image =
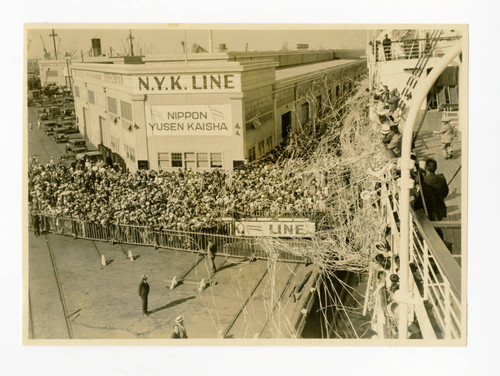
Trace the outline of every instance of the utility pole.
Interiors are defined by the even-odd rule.
[[[133,41],[134,37],[132,37],[132,34],[130,29],[129,31],[129,35],[128,39],[130,40],[130,52],[131,56],[134,56],[133,47]]]
[[[72,92],[72,84],[71,71],[69,66],[71,58],[68,53],[65,57],[67,67],[68,77],[68,81],[71,92]]]
[[[56,42],[55,37],[58,36],[55,32],[53,28],[51,34],[48,35],[53,38],[54,51],[55,59],[57,60],[58,58],[56,46]]]

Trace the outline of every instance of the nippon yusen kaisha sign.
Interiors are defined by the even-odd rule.
[[[161,105],[159,106],[151,106],[146,112],[147,131],[149,136],[209,135],[226,136],[231,134],[231,128],[230,124],[231,120],[231,105]]]

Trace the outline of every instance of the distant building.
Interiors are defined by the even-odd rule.
[[[28,59],[27,66],[27,73],[28,79],[30,79],[38,77],[39,73],[39,69],[38,62],[41,60],[39,59]]]
[[[190,55],[187,63],[184,55],[154,56],[128,64],[126,59],[109,59],[107,65],[100,62],[73,63],[71,67],[77,119],[80,131],[108,157],[132,171],[139,169],[171,170],[180,168],[184,169],[205,170],[215,168],[232,169],[244,163],[253,161],[261,157],[288,136],[298,124],[303,123],[320,113],[345,92],[366,72],[366,60],[334,60],[334,53],[321,51],[301,52],[294,51],[275,53],[200,53]],[[280,66],[292,66],[288,68],[276,69]]]
[[[40,79],[42,87],[45,87],[50,84],[55,84],[59,86],[64,86],[69,87],[69,74],[67,69],[68,65],[67,61],[63,59],[57,60],[39,60],[38,62],[40,75]],[[71,62],[70,60],[69,64],[70,66]]]

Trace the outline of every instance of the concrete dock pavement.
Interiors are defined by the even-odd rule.
[[[170,282],[173,276],[180,276],[188,270],[185,279],[191,281],[209,280],[207,265],[202,259],[198,264],[198,253],[150,247],[87,240],[52,234],[37,237],[30,230],[30,290],[34,339],[55,338],[68,339],[65,320],[47,247],[51,247],[73,332],[76,339],[103,339],[140,338],[169,339],[173,329],[175,317],[182,314],[189,338],[217,338],[231,325],[227,338],[253,338],[266,322],[271,294],[267,260],[259,260],[252,262],[237,258],[217,256],[215,260],[218,270],[210,279],[213,283],[200,292],[196,283],[184,283],[170,290]],[[276,277],[274,294],[279,296],[286,282],[292,275],[297,264],[280,263]],[[147,274],[150,287],[148,307],[151,315],[143,316],[138,289],[142,274]],[[110,262],[106,267],[101,265],[100,253]],[[134,262],[126,257],[129,249],[136,258]],[[283,303],[299,306],[301,302],[293,303]],[[306,267],[301,264],[299,270]]]

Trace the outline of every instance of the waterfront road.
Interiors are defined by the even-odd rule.
[[[65,153],[66,143],[56,143],[51,135],[47,135],[44,130],[38,130],[37,124],[38,118],[38,107],[28,107],[28,124],[32,123],[32,130],[29,130],[29,124],[28,127],[28,155],[30,156],[37,155],[40,163],[45,164],[53,157],[56,164],[59,160],[61,155]],[[79,133],[68,134],[68,138],[83,138],[83,136]],[[86,140],[89,150],[93,150],[97,149]]]

